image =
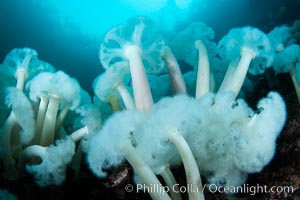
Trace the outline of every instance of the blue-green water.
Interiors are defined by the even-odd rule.
[[[253,0],[216,0],[212,1],[206,0],[147,0],[143,1],[125,0],[112,0],[108,1],[86,0],[66,0],[62,1],[56,0],[0,0],[0,25],[1,29],[0,38],[0,61],[2,61],[7,53],[14,48],[29,47],[37,50],[41,59],[53,64],[56,68],[64,71],[72,76],[77,78],[84,89],[92,93],[92,82],[99,73],[103,70],[98,57],[99,51],[99,46],[104,33],[112,27],[118,24],[124,23],[128,18],[140,15],[145,15],[151,17],[156,23],[162,27],[179,31],[184,28],[190,23],[194,21],[201,20],[214,29],[217,40],[227,33],[230,28],[251,25],[259,28],[265,31],[269,31],[273,27],[280,24],[292,24],[293,21],[300,18],[300,8],[299,1],[295,0],[267,0],[263,1]]]

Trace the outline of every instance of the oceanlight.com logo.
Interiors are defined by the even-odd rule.
[[[253,195],[267,193],[283,193],[285,194],[292,193],[297,189],[292,186],[275,186],[259,185],[261,184],[254,185],[244,184],[240,186],[223,186],[221,187],[214,184],[209,184],[211,185],[206,185],[204,186],[209,192],[214,193],[220,193],[231,194],[236,193],[245,194],[249,194],[253,196]]]
[[[248,194],[253,195],[267,193],[276,193],[291,194],[297,189],[292,186],[271,186],[256,184],[258,185],[252,185],[246,184],[239,186],[223,186],[221,187],[214,184],[204,184],[202,188],[189,184],[185,186],[180,186],[179,184],[175,184],[175,185],[171,187],[160,185],[162,184],[151,184],[148,186],[144,184],[138,184],[135,186],[129,184],[125,186],[126,193],[127,192],[133,192],[140,193],[138,192],[149,193],[158,193],[165,194],[170,192],[171,191],[175,193],[189,193],[209,191],[211,193],[216,193],[235,194],[233,193]]]

